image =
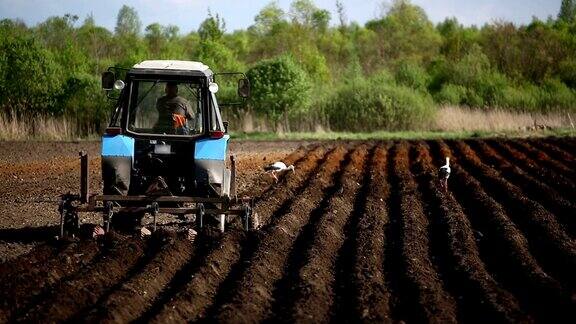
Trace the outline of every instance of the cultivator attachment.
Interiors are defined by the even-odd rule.
[[[182,220],[190,220],[194,222],[197,230],[205,227],[207,215],[219,219],[220,230],[224,231],[225,223],[236,217],[240,217],[245,230],[254,229],[257,225],[256,216],[253,211],[253,199],[249,198],[238,199],[234,196],[212,197],[167,196],[147,195],[132,196],[128,195],[90,195],[88,189],[88,157],[86,153],[80,151],[81,169],[80,195],[70,193],[62,195],[59,207],[60,219],[60,237],[74,236],[80,229],[80,213],[100,213],[102,217],[102,226],[107,233],[115,216],[122,217],[126,215],[149,215],[153,218],[152,228],[156,230],[158,214],[167,214],[175,216]]]

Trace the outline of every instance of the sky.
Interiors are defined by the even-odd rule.
[[[117,13],[123,4],[134,7],[137,11],[144,27],[155,22],[165,25],[171,24],[179,27],[182,34],[197,30],[201,22],[207,17],[208,9],[224,18],[228,32],[246,28],[253,24],[254,18],[265,5],[272,0],[252,0],[248,1],[220,0],[101,0],[97,1],[77,0],[0,0],[0,19],[8,18],[12,19],[20,18],[29,26],[33,26],[51,16],[61,16],[67,13],[78,15],[81,23],[87,15],[92,14],[97,24],[113,31],[115,26]],[[422,7],[434,23],[442,21],[447,17],[456,17],[462,24],[479,26],[495,20],[503,20],[521,24],[529,23],[534,16],[544,20],[550,16],[556,17],[560,7],[561,0],[412,0],[412,3]],[[382,4],[392,2],[384,0],[365,0],[361,1],[341,0],[345,8],[348,21],[355,21],[362,24],[371,19],[381,16],[383,8]],[[336,24],[338,20],[335,6],[336,0],[314,0],[318,7],[332,12],[332,24]],[[278,0],[279,6],[288,12],[292,0]]]

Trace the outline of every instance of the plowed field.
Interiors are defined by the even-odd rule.
[[[0,235],[4,252],[12,248],[30,250],[0,264],[0,322],[191,322],[202,321],[237,322],[514,322],[576,322],[576,139],[542,139],[358,142],[290,143],[275,151],[275,143],[235,149],[240,156],[241,192],[255,197],[261,228],[247,233],[234,224],[223,234],[208,230],[200,233],[193,244],[166,227],[146,240],[114,232],[99,241],[56,242],[51,239],[55,217],[50,216],[35,226],[13,211],[15,207],[3,207],[11,216],[5,219]],[[1,162],[0,198],[26,205],[25,197],[54,197],[57,189],[75,188],[76,175],[75,156],[69,156],[52,166],[62,173],[43,174],[44,161],[30,161],[21,165],[7,157]],[[296,172],[283,174],[277,184],[262,175],[260,167],[277,158],[295,165]],[[440,189],[437,173],[445,158],[450,156],[452,171],[446,192]],[[29,194],[18,193],[17,183],[32,183],[30,173],[38,177]],[[98,178],[98,159],[91,162],[94,177]],[[95,179],[91,186],[97,191],[100,182]],[[56,209],[56,205],[44,204],[42,208]],[[44,152],[48,160],[58,156]]]

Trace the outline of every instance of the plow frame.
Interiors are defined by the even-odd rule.
[[[201,228],[205,225],[204,216],[209,215],[215,216],[220,215],[241,217],[244,229],[249,231],[253,227],[252,223],[254,200],[248,197],[239,199],[235,195],[235,184],[231,190],[232,198],[228,196],[216,197],[163,196],[135,195],[89,195],[89,187],[88,156],[85,151],[79,152],[81,168],[80,195],[69,193],[62,195],[59,206],[60,220],[60,237],[65,237],[68,231],[78,230],[80,225],[79,213],[102,213],[104,229],[108,233],[114,213],[137,213],[150,214],[153,219],[153,229],[156,230],[157,224],[157,215],[161,213],[173,215],[183,218],[187,215],[194,215],[197,228]],[[194,207],[159,207],[164,203],[194,204]],[[235,178],[235,160],[231,157],[233,178]],[[122,207],[122,203],[134,204],[139,206]],[[220,207],[206,209],[207,204]]]

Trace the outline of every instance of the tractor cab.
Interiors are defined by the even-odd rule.
[[[228,124],[222,120],[217,94],[219,87],[215,80],[216,76],[204,63],[189,61],[155,60],[141,62],[128,69],[109,68],[102,76],[102,86],[110,98],[117,100],[110,122],[102,139],[102,177],[104,186],[102,195],[89,195],[87,187],[87,170],[83,170],[80,196],[66,195],[61,206],[62,221],[61,230],[63,236],[72,217],[72,228],[77,222],[77,213],[84,211],[103,211],[105,229],[108,231],[112,217],[128,214],[142,215],[147,213],[154,216],[154,228],[157,213],[168,213],[184,218],[188,215],[193,215],[198,227],[203,227],[205,214],[219,218],[221,231],[230,215],[241,215],[246,228],[250,227],[251,210],[249,205],[238,200],[235,192],[235,164],[232,156],[228,161]],[[223,73],[228,76],[237,76],[238,96],[244,100],[250,93],[250,84],[243,73]],[[126,75],[122,78],[118,78],[119,71]],[[80,206],[74,206],[73,201],[80,201]],[[75,214],[70,218],[66,213]],[[234,205],[243,205],[235,209]]]

